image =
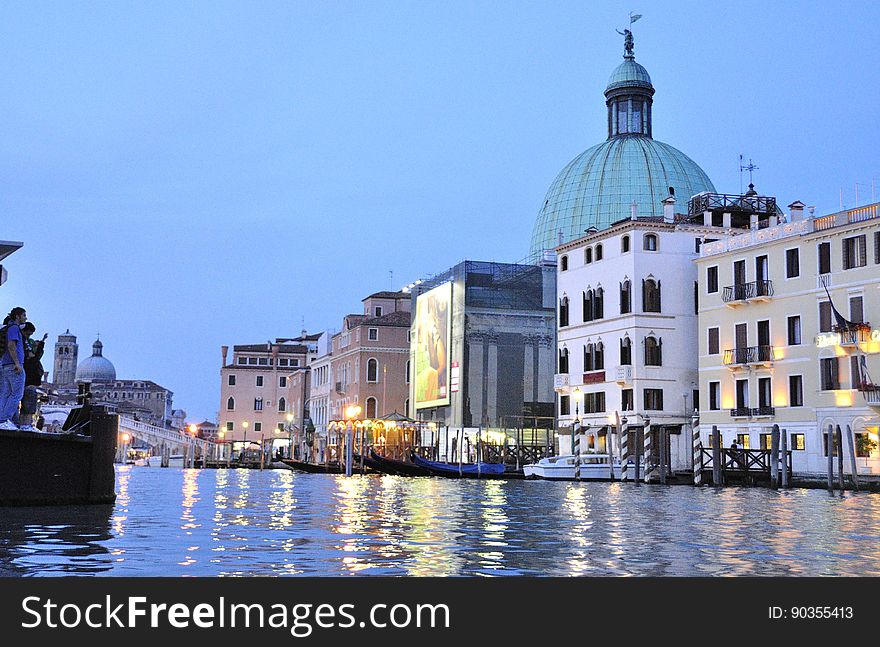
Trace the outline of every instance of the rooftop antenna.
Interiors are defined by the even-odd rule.
[[[753,182],[752,172],[759,169],[759,167],[753,163],[752,159],[750,157],[748,165],[743,165],[743,157],[740,153],[739,157],[740,163],[740,195],[744,194],[743,193],[742,182],[742,172],[747,170],[749,173],[750,186]]]
[[[389,270],[390,282],[390,290],[394,292],[393,270]]]

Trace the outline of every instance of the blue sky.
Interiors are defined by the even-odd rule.
[[[443,270],[464,258],[513,262],[526,257],[534,218],[556,173],[579,152],[606,138],[603,88],[622,54],[621,30],[631,9],[645,16],[634,25],[636,58],[650,71],[654,85],[654,136],[684,151],[702,166],[721,192],[740,190],[739,154],[756,161],[755,185],[785,205],[799,198],[823,213],[854,204],[856,182],[862,203],[870,200],[872,177],[880,193],[880,91],[876,34],[880,11],[875,3],[643,2],[639,6],[596,2],[315,2],[3,3],[0,10],[0,239],[24,241],[25,247],[5,261],[11,278],[0,290],[0,309],[24,304],[40,330],[54,337],[68,328],[79,336],[81,357],[86,356],[98,331],[120,377],[151,379],[175,391],[174,404],[195,418],[213,418],[218,408],[220,347],[299,333],[303,320],[310,331],[333,327],[366,296]]]

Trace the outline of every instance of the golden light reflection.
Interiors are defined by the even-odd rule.
[[[585,488],[579,484],[570,484],[565,491],[563,508],[567,511],[574,522],[569,540],[573,545],[574,549],[571,556],[567,561],[569,575],[581,575],[588,572],[592,569],[590,562],[590,553],[594,544],[590,534],[593,524],[591,517],[591,511]]]

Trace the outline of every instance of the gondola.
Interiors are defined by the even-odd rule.
[[[370,451],[370,458],[378,471],[388,474],[407,476],[430,476],[433,474],[426,468],[417,466],[411,462],[399,461],[380,456],[372,448]]]
[[[308,463],[287,458],[282,458],[281,462],[296,470],[308,473],[321,473],[340,474],[344,473],[344,466],[340,466],[338,462],[322,463]]]
[[[433,475],[454,478],[505,478],[505,465],[494,463],[449,463],[427,460],[413,453],[411,457],[414,464],[428,470]]]

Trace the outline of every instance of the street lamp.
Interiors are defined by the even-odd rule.
[[[249,425],[249,421],[242,421],[243,433],[243,447],[239,455],[239,462],[243,462],[243,457],[245,453],[247,446],[246,436]]]
[[[352,405],[346,408],[346,417],[348,420],[346,427],[346,449],[345,464],[346,476],[351,476],[353,459],[353,449],[354,419],[361,413],[361,407],[358,405]]]
[[[191,436],[191,456],[190,463],[191,467],[195,468],[195,452],[196,446],[195,439],[198,432],[198,428],[195,424],[191,424],[188,426],[188,430]]]
[[[575,418],[572,425],[571,444],[571,454],[575,455],[575,432],[576,426],[579,430],[580,423],[579,418],[579,402],[581,391],[578,387],[575,387],[573,393],[575,401]]]
[[[130,440],[130,436],[128,433],[124,433],[121,438],[123,442],[123,450],[121,460],[121,462],[124,466],[126,463],[127,454],[128,448],[128,444]]]

